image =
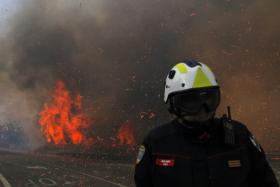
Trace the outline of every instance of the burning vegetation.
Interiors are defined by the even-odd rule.
[[[90,126],[92,123],[83,110],[82,105],[82,96],[78,93],[74,95],[70,93],[63,81],[60,80],[56,82],[54,90],[50,101],[45,103],[42,110],[39,114],[39,123],[42,132],[45,137],[46,141],[51,144],[58,145],[81,145],[87,147],[91,146],[97,141],[101,139],[99,138],[90,137],[88,131],[94,128]],[[131,123],[127,121],[120,127],[118,131],[116,136],[118,143],[111,143],[111,147],[122,146],[126,146],[132,150],[135,144],[135,139]]]
[[[86,131],[89,126],[89,121],[87,117],[83,112],[82,107],[82,97],[78,94],[72,99],[70,92],[67,90],[63,81],[57,81],[53,95],[50,103],[45,103],[42,112],[40,112],[40,116],[39,123],[41,127],[42,131],[46,138],[48,143],[53,143],[57,145],[64,145],[68,143],[73,144],[87,144],[93,142],[93,139],[86,136],[84,132]]]
[[[127,122],[125,123],[119,128],[118,132],[117,137],[119,141],[119,145],[127,145],[133,147],[135,144],[135,140],[133,131],[131,123],[129,121],[125,121]]]

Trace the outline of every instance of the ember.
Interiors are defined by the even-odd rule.
[[[70,93],[67,89],[63,81],[57,81],[53,95],[50,103],[45,103],[43,109],[38,116],[40,116],[39,123],[42,131],[46,138],[47,142],[57,144],[55,145],[74,144],[81,144],[88,145],[92,140],[85,135],[84,132],[89,126],[89,121],[85,114],[83,113],[82,108],[82,98],[80,94],[77,94],[72,100]]]

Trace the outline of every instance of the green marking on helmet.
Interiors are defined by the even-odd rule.
[[[184,63],[180,63],[175,66],[179,71],[181,74],[184,74],[188,72],[188,70],[185,64]]]
[[[213,86],[213,85],[205,74],[201,69],[202,68],[198,68],[194,81],[192,88],[197,88],[206,87]]]

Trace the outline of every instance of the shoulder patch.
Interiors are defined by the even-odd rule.
[[[145,153],[145,147],[146,146],[142,145],[139,147],[138,156],[137,154],[136,164],[139,164],[141,161]]]
[[[255,137],[251,134],[250,136],[250,140],[255,147],[256,147],[259,152],[262,152],[262,150],[260,145],[257,141]]]

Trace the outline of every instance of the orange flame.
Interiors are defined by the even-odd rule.
[[[117,136],[120,145],[127,145],[133,147],[135,144],[135,140],[132,127],[131,123],[128,121],[125,123],[119,128]]]
[[[63,145],[68,143],[77,144],[87,144],[93,140],[88,138],[84,135],[83,131],[89,127],[89,120],[82,111],[82,98],[80,94],[77,94],[74,99],[72,99],[68,90],[67,90],[63,81],[57,81],[56,83],[54,92],[52,96],[52,101],[49,103],[45,103],[43,110],[39,114],[40,117],[39,122],[42,131],[46,138],[49,143],[53,143],[57,145]]]

